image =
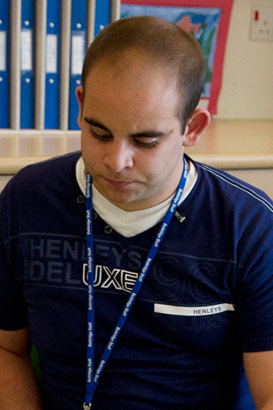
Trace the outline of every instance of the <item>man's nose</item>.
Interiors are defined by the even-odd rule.
[[[132,168],[133,164],[133,151],[131,146],[125,141],[119,141],[115,140],[107,147],[106,152],[104,158],[104,162],[111,171],[115,173],[119,173],[126,169]]]

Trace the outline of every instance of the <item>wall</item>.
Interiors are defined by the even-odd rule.
[[[251,41],[249,37],[250,29],[251,11],[252,7],[259,5],[273,6],[273,0],[234,0],[229,32],[227,43],[223,77],[223,85],[219,99],[218,106],[218,114],[215,118],[235,119],[239,118],[244,119],[257,119],[255,118],[266,119],[273,118],[273,41]]]

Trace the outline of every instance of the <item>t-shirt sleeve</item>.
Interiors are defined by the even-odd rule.
[[[16,224],[17,215],[15,211],[20,204],[19,197],[16,205],[10,194],[10,185],[9,183],[0,196],[0,329],[9,330],[15,330],[23,328],[28,325],[26,310],[26,306],[23,295],[23,286],[19,279],[16,267],[18,238],[19,234],[14,234],[14,227]]]

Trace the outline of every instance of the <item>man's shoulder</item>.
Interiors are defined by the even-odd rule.
[[[28,165],[19,171],[11,180],[8,185],[7,189],[28,189],[26,188],[37,185],[41,186],[41,185],[46,183],[54,185],[57,181],[61,180],[64,181],[68,179],[71,180],[71,176],[75,176],[75,167],[78,159],[79,159],[81,155],[80,151],[71,153],[52,158]]]
[[[203,186],[205,191],[210,191],[214,201],[220,200],[227,205],[232,206],[236,208],[247,207],[249,211],[252,208],[259,209],[263,209],[267,212],[268,210],[273,216],[273,201],[267,194],[258,188],[224,171],[207,165],[203,163],[194,162],[198,171],[199,179],[199,187]]]
[[[53,172],[58,174],[68,170],[68,169],[73,168],[76,164],[77,160],[80,158],[81,154],[78,150],[77,152],[74,152],[54,157],[31,164],[28,165],[19,171],[17,175],[23,178],[26,176],[31,176],[35,177],[37,174],[42,175],[48,172]]]

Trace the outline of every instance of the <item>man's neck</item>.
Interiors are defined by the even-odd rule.
[[[125,237],[131,237],[141,233],[159,223],[163,218],[172,200],[172,195],[166,200],[157,205],[147,209],[135,211],[127,212],[114,205],[109,201],[93,186],[93,208],[100,216],[104,221],[119,233]],[[195,166],[189,160],[188,167],[189,172],[186,185],[179,205],[189,195],[196,182],[198,175]],[[82,158],[80,158],[76,166],[76,177],[80,188],[83,193],[85,193],[85,188],[86,180],[84,172],[84,164]]]

